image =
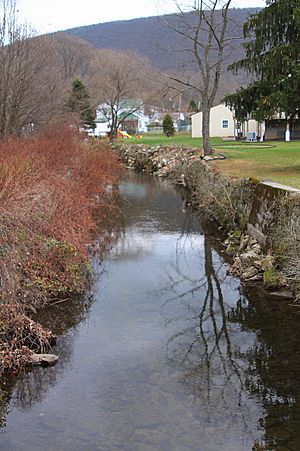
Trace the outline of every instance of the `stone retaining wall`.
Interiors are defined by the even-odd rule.
[[[250,236],[256,239],[258,243],[264,247],[269,248],[271,243],[269,241],[269,232],[273,225],[278,213],[279,204],[278,200],[292,193],[298,193],[300,196],[300,190],[270,181],[263,181],[257,185],[255,190],[247,229]]]
[[[271,290],[280,288],[286,293],[289,289],[287,298],[291,298],[291,283],[293,290],[299,285],[299,299],[300,297],[300,273],[293,276],[295,280],[289,280],[278,271],[278,264],[272,253],[272,248],[274,244],[272,234],[282,207],[282,201],[291,194],[297,197],[296,201],[300,205],[300,190],[299,190],[270,181],[251,181],[253,188],[252,200],[248,206],[250,212],[245,229],[239,231],[235,230],[230,233],[225,243],[226,249],[233,257],[232,273],[245,281],[250,282],[264,281],[265,285]],[[200,148],[189,148],[173,146],[164,146],[126,145],[118,148],[122,160],[128,167],[148,172],[154,175],[167,177],[172,176],[175,171],[177,175],[176,182],[186,186],[187,175],[190,167],[198,161],[201,169],[201,159]],[[207,170],[210,183],[212,183],[211,171]],[[202,161],[202,164],[209,168],[209,162]],[[232,183],[229,178],[225,178],[227,184]]]

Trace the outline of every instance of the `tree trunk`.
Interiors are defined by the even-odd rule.
[[[212,149],[210,139],[210,108],[206,106],[203,108],[202,121],[202,126],[203,146],[204,156],[208,156],[212,154]]]
[[[117,140],[118,133],[118,129],[117,116],[114,111],[112,111],[111,124],[111,128],[110,132],[109,137],[110,142],[112,143]]]

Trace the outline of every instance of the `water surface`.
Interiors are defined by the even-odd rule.
[[[192,450],[215,451],[263,449],[300,450],[299,423],[299,393],[300,359],[299,318],[296,312],[278,304],[272,305],[252,292],[250,297],[241,289],[239,281],[227,275],[228,266],[216,250],[214,241],[202,232],[199,223],[190,212],[186,212],[181,197],[166,182],[132,174],[121,186],[124,232],[112,248],[104,263],[95,261],[95,266],[102,273],[95,285],[94,300],[76,300],[68,305],[52,306],[39,319],[53,328],[60,337],[55,351],[61,356],[55,368],[34,370],[6,388],[7,398],[4,404],[3,426],[0,430],[0,448],[7,450],[105,450],[148,451],[152,450],[179,451]]]

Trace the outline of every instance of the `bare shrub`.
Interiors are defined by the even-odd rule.
[[[52,336],[51,332],[46,330],[40,325],[36,323],[27,316],[25,314],[19,306],[13,303],[14,304],[8,304],[1,310],[0,315],[1,341],[0,356],[0,374],[5,371],[14,372],[18,371],[20,367],[25,365],[33,351],[38,351],[45,352],[49,350]]]
[[[42,307],[49,299],[65,297],[84,292],[90,277],[90,272],[88,256],[88,246],[96,235],[106,232],[106,223],[117,211],[113,190],[107,190],[108,185],[115,186],[121,171],[120,164],[112,151],[99,144],[91,146],[76,132],[77,128],[69,125],[45,129],[38,134],[26,139],[11,138],[0,144],[0,319],[4,332],[0,334],[1,356],[9,360],[12,352],[15,356],[27,355],[27,346],[32,349],[32,344],[23,339],[24,334],[19,322],[26,324],[26,312]],[[29,325],[32,334],[38,336],[43,334],[37,325]],[[7,330],[20,330],[15,335]],[[24,362],[20,356],[18,366]]]

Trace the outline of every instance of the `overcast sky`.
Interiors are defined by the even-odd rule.
[[[39,33],[60,30],[80,26],[117,20],[123,20],[142,17],[154,16],[158,14],[163,14],[174,11],[174,2],[170,0],[130,0],[86,0],[82,1],[66,0],[18,0],[20,16],[22,20],[28,20]],[[233,0],[233,6],[238,7],[247,7],[264,6],[266,1],[260,0]],[[183,0],[187,2],[192,0]]]

